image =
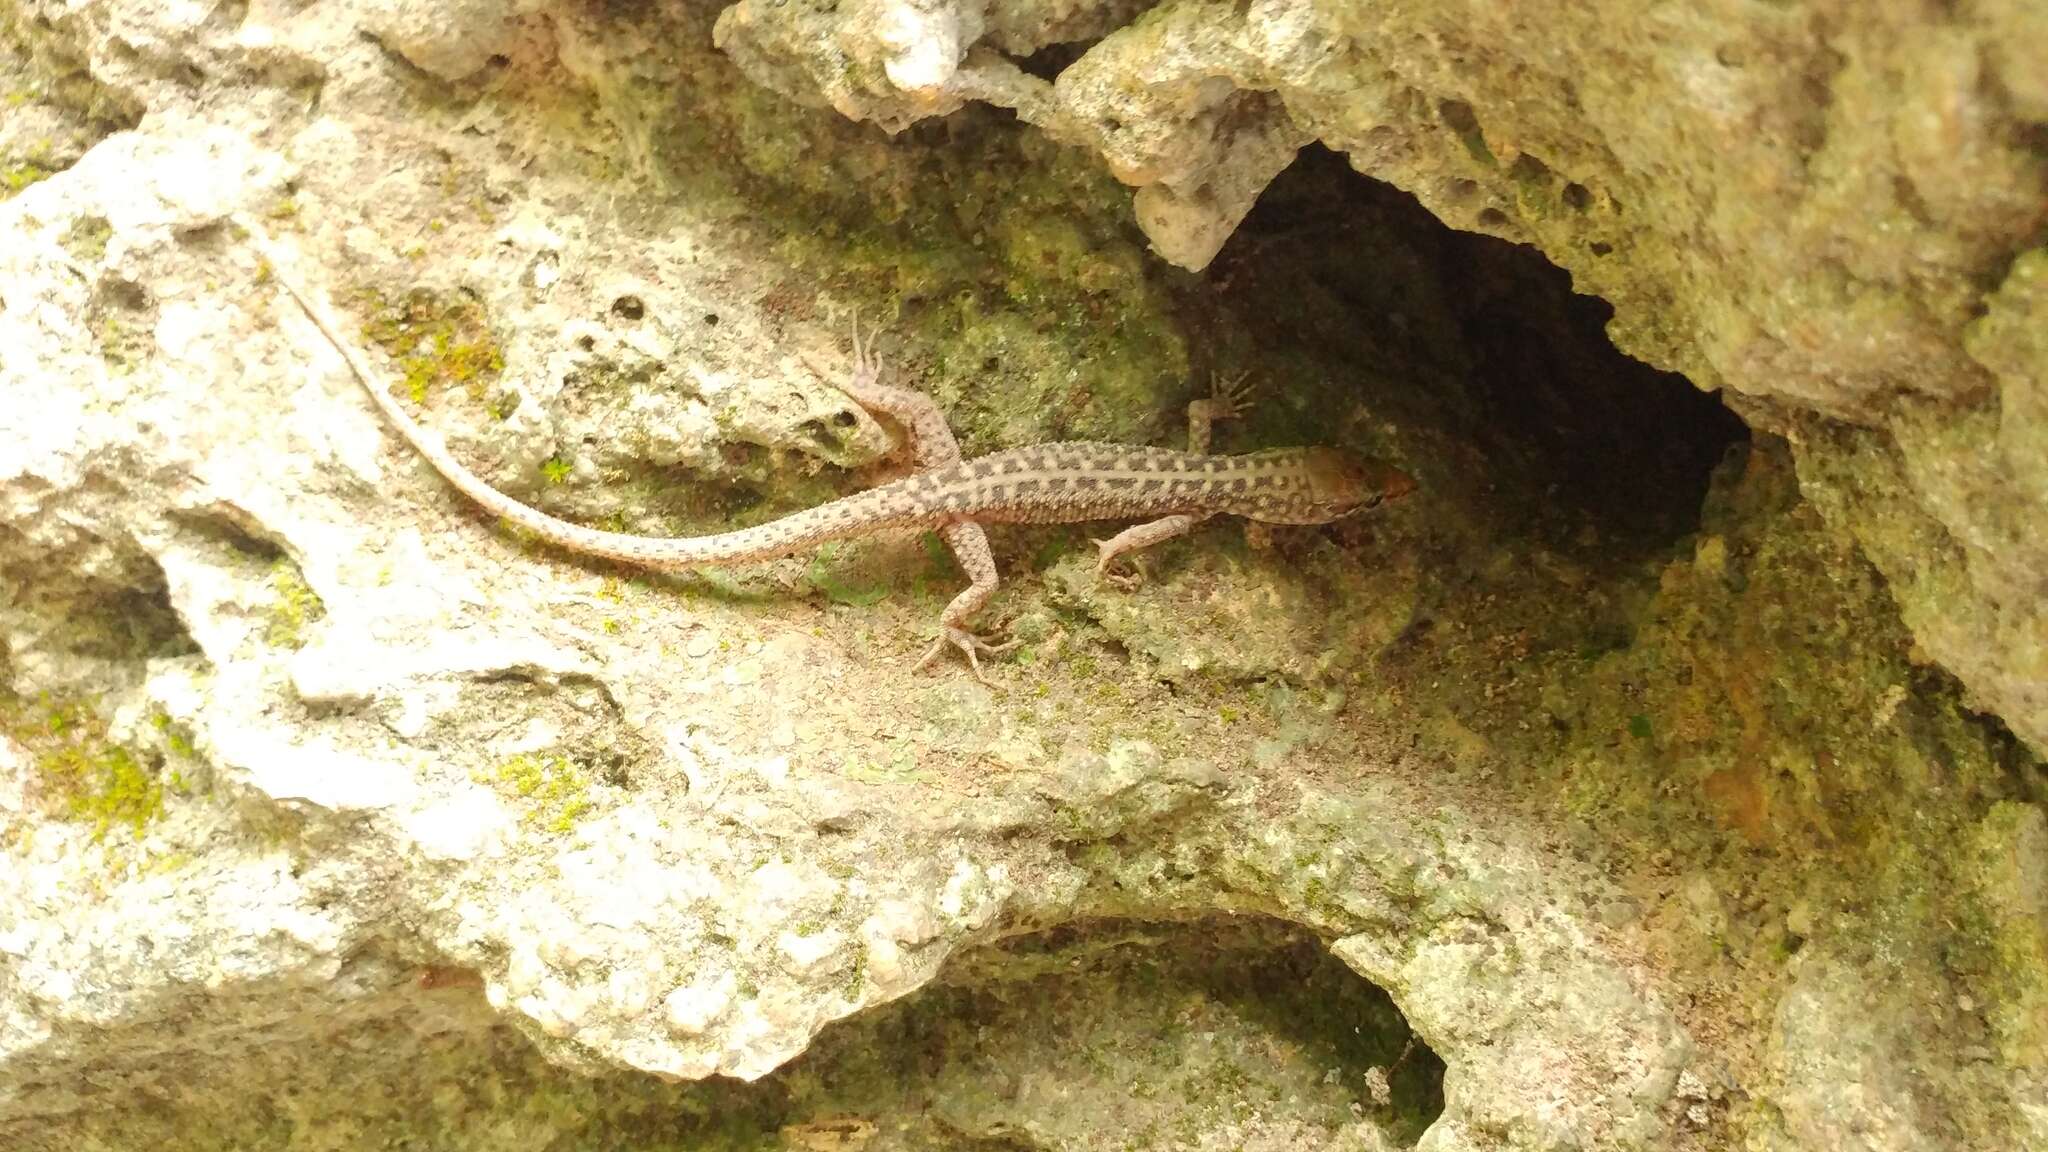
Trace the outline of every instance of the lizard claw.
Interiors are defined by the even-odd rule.
[[[856,379],[868,383],[879,379],[883,365],[882,360],[875,348],[880,335],[880,329],[871,331],[867,342],[863,344],[858,324],[857,308],[852,315],[852,346],[854,375]]]
[[[1131,572],[1116,571],[1113,567],[1120,555],[1120,551],[1112,551],[1113,541],[1091,538],[1091,542],[1097,546],[1099,552],[1096,573],[1098,579],[1121,591],[1132,592],[1143,584],[1143,577],[1134,564]]]
[[[949,645],[959,650],[966,658],[973,675],[982,684],[993,687],[984,675],[979,660],[980,653],[993,656],[1005,653],[1018,646],[1022,642],[1015,638],[999,643],[993,643],[969,631],[949,625],[942,625],[942,634],[931,646],[917,664],[915,670],[921,672],[941,656]]]
[[[1247,384],[1250,375],[1248,371],[1229,377],[1212,377],[1212,394],[1209,402],[1211,418],[1218,420],[1238,418],[1247,414],[1255,407],[1254,389]]]

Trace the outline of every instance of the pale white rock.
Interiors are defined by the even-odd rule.
[[[528,632],[468,631],[430,635],[423,643],[385,642],[354,631],[328,630],[321,642],[298,653],[290,666],[294,687],[300,698],[314,702],[350,703],[368,700],[406,688],[515,672],[554,678],[595,676],[599,670],[583,655],[559,643]]]
[[[467,861],[494,854],[493,850],[517,831],[518,816],[493,790],[479,786],[458,790],[439,800],[400,815],[397,820],[426,859],[440,861]]]
[[[941,930],[940,924],[931,907],[920,901],[896,898],[879,900],[861,926],[861,934],[870,941],[888,941],[917,946],[938,938]]]
[[[549,975],[549,965],[540,957],[537,943],[528,938],[513,949],[507,965],[505,975],[505,985],[512,995],[522,997],[534,994]]]
[[[805,933],[790,929],[777,936],[777,947],[781,955],[784,969],[797,977],[813,978],[844,967],[848,959],[844,952],[848,936],[835,928]]]
[[[626,466],[719,460],[737,442],[816,468],[801,428],[844,408],[787,362],[805,310],[765,310],[765,288],[820,283],[825,316],[847,298],[830,270],[734,250],[733,205],[640,188],[651,140],[705,58],[667,34],[663,5],[607,15],[484,4],[378,6],[388,40],[365,46],[358,7],[253,8],[241,28],[202,3],[31,3],[20,28],[56,36],[81,85],[142,116],[0,210],[0,534],[37,580],[154,605],[195,647],[110,659],[44,643],[45,606],[0,601],[10,680],[89,685],[125,717],[157,704],[192,731],[220,791],[175,801],[136,838],[41,820],[23,783],[0,861],[0,1127],[87,1119],[16,1094],[91,1081],[105,1109],[138,1099],[161,1068],[262,1066],[262,1053],[392,1014],[410,1026],[430,1013],[412,986],[384,1006],[336,973],[337,954],[451,955],[485,973],[484,1003],[452,995],[488,1027],[519,998],[574,1044],[543,1045],[551,1058],[686,1076],[769,1073],[846,1009],[844,981],[791,974],[768,952],[777,930],[836,890],[816,864],[862,867],[870,975],[897,995],[1006,910],[1049,925],[1087,914],[1104,879],[1031,821],[1043,798],[999,771],[965,795],[917,785],[856,786],[827,844],[808,796],[746,770],[761,753],[761,690],[737,695],[592,632],[563,645],[480,636],[560,624],[563,586],[591,573],[509,547],[405,453],[222,219],[275,207],[291,174],[301,212],[274,230],[354,326],[353,290],[474,292],[509,350],[505,390],[528,399],[501,437],[456,400],[433,414],[477,465],[512,474],[566,445],[619,445],[617,393],[571,391],[555,368],[651,373],[627,395],[697,391],[715,399],[624,405],[666,456],[620,451]],[[734,60],[804,98],[892,128],[975,99],[999,103],[1140,185],[1142,225],[1175,261],[1202,262],[1302,129],[1458,223],[1540,244],[1596,293],[1629,286],[1610,269],[1660,267],[1674,236],[1688,274],[1618,298],[1615,331],[1700,380],[1853,417],[1840,432],[1911,463],[1875,514],[1848,491],[1821,511],[1855,529],[1898,587],[1963,571],[1923,633],[2039,741],[2039,692],[2012,671],[2039,631],[2016,592],[1996,644],[1971,646],[1970,606],[2032,585],[2037,556],[1995,535],[2039,504],[1980,499],[1969,469],[2023,469],[2025,366],[1988,380],[1943,338],[1887,343],[1897,324],[1842,323],[1826,293],[1766,268],[1752,297],[1715,263],[1797,248],[1807,227],[1865,300],[1884,300],[1984,241],[1900,211],[1898,250],[1867,260],[1799,171],[1862,170],[1854,159],[1970,142],[1979,55],[1962,44],[1958,115],[1829,124],[1774,169],[1770,157],[1731,151],[1726,170],[1796,191],[1799,212],[1761,212],[1741,188],[1642,177],[1686,165],[1656,133],[1770,136],[1775,109],[1745,87],[1809,32],[1715,56],[1727,16],[1614,13],[1612,48],[1682,82],[1621,103],[1589,82],[1569,124],[1548,123],[1541,77],[1575,62],[1546,24],[1485,24],[1518,8],[1463,8],[1431,26],[1430,7],[1171,3],[1021,5],[921,5],[930,40],[877,41],[873,5],[739,4],[717,26]],[[1428,1148],[1655,1146],[1675,1031],[1657,997],[1544,887],[1578,884],[1570,859],[1510,843],[1489,847],[1501,867],[1448,879],[1444,858],[1474,824],[1537,832],[1426,791],[1422,798],[1353,793],[1315,828],[1358,847],[1327,856],[1402,877],[1400,906],[1369,877],[1318,864],[1336,909],[1387,908],[1344,947],[1390,987],[1453,1070]],[[1228,907],[1287,907],[1302,830],[1268,827],[1306,779],[1372,781],[1382,765],[1332,761],[1304,746],[1186,828],[1175,823],[1189,783],[1133,758],[1091,793],[1135,839],[1102,861],[1147,893],[1224,855],[1277,855],[1231,877]],[[1857,965],[1822,965],[1816,941],[1776,1024],[1790,1095],[1746,1085],[1825,1145],[1844,1101],[1881,1118],[1911,1092],[1872,1028]],[[461,829],[479,790],[443,759],[536,716],[632,770],[598,817],[563,835],[478,809],[490,833]],[[224,522],[300,562],[330,613],[295,656],[266,646]],[[573,79],[577,130],[517,83],[420,112],[418,81],[381,53],[472,78],[494,49],[515,57],[511,76]],[[803,141],[811,170],[886,190],[927,140],[829,142],[829,132]],[[758,622],[760,608],[682,594],[644,619],[650,634],[680,615],[701,660]],[[633,757],[640,729],[696,726],[711,753],[687,802]],[[620,965],[651,973],[717,972],[718,1002],[642,1022]],[[1995,422],[1887,430],[1893,397],[1961,385]],[[886,693],[904,745],[941,758],[919,712],[952,686],[870,681],[848,660],[847,690]],[[157,308],[120,372],[101,351],[99,300],[128,283]],[[628,267],[655,323],[614,326],[599,269]],[[802,693],[803,648],[758,649],[762,685]],[[1054,43],[1082,54],[1053,85],[983,45],[1020,59]],[[1870,20],[1828,38],[1851,79],[1870,67]],[[1592,257],[1613,189],[1632,206],[1616,260]],[[1852,913],[1827,902],[1792,919],[1815,933],[1857,928]],[[297,835],[304,802],[372,815]],[[63,238],[86,215],[110,222],[103,255]],[[1959,559],[1919,566],[1907,539],[1955,540]],[[1215,913],[1212,894],[1155,897],[1170,915]],[[1520,156],[1554,165],[1518,211]],[[1441,123],[1465,101],[1484,160]],[[259,1106],[268,1082],[243,1076],[226,1106]],[[800,740],[788,779],[832,771]],[[540,940],[550,952],[591,978],[582,986],[540,961]],[[1864,1129],[1904,1144],[1928,1135],[1888,1121]],[[1573,180],[1589,206],[1575,217],[1552,206]],[[591,195],[590,161],[628,172]],[[998,837],[969,815],[1017,811]],[[186,669],[175,699],[155,686],[166,668]],[[192,1012],[191,1027],[163,1028],[165,1005]],[[289,1013],[259,1002],[289,980]],[[840,614],[799,600],[770,614]],[[1906,81],[1927,70],[1899,43]],[[589,333],[595,354],[555,348]]]
[[[720,1053],[715,1047],[679,1045],[669,1039],[635,1038],[619,1043],[620,1060],[627,1065],[672,1081],[700,1080],[712,1075],[719,1070]]]
[[[548,1035],[558,1039],[565,1039],[574,1035],[580,1030],[584,1016],[589,1006],[580,991],[557,979],[549,978],[543,982],[538,993],[514,1000],[513,1007],[530,1018]]]
[[[405,739],[416,739],[427,731],[436,715],[447,707],[448,695],[445,689],[429,688],[397,691],[392,697],[397,709],[390,718],[390,725],[394,734]]]
[[[721,972],[713,976],[672,990],[663,1000],[664,1016],[671,1031],[680,1036],[695,1036],[704,1034],[726,1012],[738,982],[731,972]]]
[[[881,4],[874,20],[874,36],[885,51],[884,72],[897,87],[913,93],[940,88],[952,77],[964,52],[959,6],[941,0],[923,3],[895,0]]]
[[[625,334],[622,340],[623,347],[649,361],[663,362],[674,358],[678,351],[674,343],[660,330],[649,328],[637,328]]]
[[[483,68],[493,57],[514,51],[521,10],[541,7],[531,3],[506,3],[502,0],[449,0],[429,6],[397,0],[366,0],[363,19],[366,30],[415,66],[446,81],[461,81]]]
[[[758,759],[751,766],[754,774],[771,787],[780,787],[788,784],[790,764],[789,758],[782,754]]]
[[[903,950],[895,940],[884,937],[863,937],[866,950],[866,968],[869,978],[877,985],[885,989],[894,989],[902,983],[908,974]]]
[[[581,922],[559,914],[550,917],[550,922],[542,929],[545,934],[540,941],[538,952],[539,958],[552,969],[563,971],[576,969],[590,963],[603,952],[602,942]]]
[[[11,819],[25,811],[27,788],[32,763],[25,749],[4,735],[0,735],[0,815]]]
[[[786,920],[791,911],[826,878],[810,869],[803,869],[777,858],[749,872],[745,879],[747,894],[745,905],[750,908],[763,920]]]
[[[1006,865],[997,864],[984,869],[963,858],[957,861],[939,896],[937,910],[961,929],[972,930],[980,928],[993,918],[1009,894]]]
[[[607,1005],[614,1014],[625,1017],[636,1017],[644,1013],[652,1002],[653,994],[652,982],[645,971],[631,967],[618,967],[610,973],[606,981]]]
[[[402,764],[344,752],[315,737],[296,742],[283,733],[250,727],[233,730],[210,730],[212,745],[223,765],[237,770],[248,785],[275,800],[305,803],[334,812],[376,811],[413,805],[421,795],[415,775]]]
[[[216,310],[195,301],[174,301],[165,301],[159,308],[157,322],[152,334],[158,345],[169,359],[190,362],[211,360],[217,351],[210,338],[219,328],[212,315]]]

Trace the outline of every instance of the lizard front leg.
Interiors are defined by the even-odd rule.
[[[1121,556],[1185,534],[1196,524],[1207,518],[1207,514],[1176,514],[1127,528],[1107,540],[1093,540],[1098,548],[1097,576],[1119,589],[1129,591],[1142,584],[1142,578],[1137,572],[1124,573],[1112,571],[1113,566]],[[1252,407],[1248,391],[1245,387],[1246,374],[1228,378],[1212,378],[1211,397],[1191,401],[1188,406],[1189,452],[1206,455],[1211,447],[1213,425],[1216,421],[1241,417]]]
[[[923,472],[959,463],[963,456],[941,408],[929,396],[915,390],[880,383],[883,364],[875,349],[878,330],[863,344],[855,315],[852,336],[854,368],[851,379],[834,384],[870,413],[888,416],[903,428],[914,467]],[[942,525],[937,530],[970,580],[970,586],[957,594],[941,615],[940,636],[920,659],[916,670],[923,671],[951,646],[964,653],[975,678],[988,684],[979,663],[979,654],[998,655],[1016,647],[1016,640],[994,645],[966,627],[992,596],[999,583],[995,559],[983,528],[972,521]],[[806,356],[805,360],[822,377],[833,379]]]
[[[1241,418],[1253,408],[1252,392],[1246,385],[1249,373],[1241,373],[1230,378],[1212,377],[1211,397],[1191,401],[1188,406],[1189,452],[1200,455],[1208,455],[1211,445],[1213,424],[1218,421]]]
[[[916,390],[880,383],[882,362],[874,347],[880,330],[872,331],[866,344],[862,343],[856,314],[852,334],[854,370],[850,379],[842,382],[827,373],[807,355],[801,357],[820,376],[830,381],[869,413],[887,416],[902,427],[914,466],[922,472],[961,462],[962,456],[956,439],[941,409],[931,398]]]
[[[995,561],[985,533],[980,525],[971,521],[960,521],[941,526],[938,531],[971,581],[970,586],[957,594],[941,615],[940,626],[941,634],[916,666],[920,672],[941,655],[949,644],[964,654],[976,679],[987,685],[977,654],[999,655],[1015,647],[1020,642],[1014,639],[994,645],[968,629],[967,623],[990,599],[999,583]]]

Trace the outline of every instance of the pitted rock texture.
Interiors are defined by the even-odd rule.
[[[2039,623],[2020,485],[2038,439],[2038,259],[2009,257],[2025,213],[2028,17],[1940,36],[1801,10],[1677,18],[1629,12],[1253,6],[625,6],[321,4],[303,8],[13,1],[0,9],[19,105],[66,131],[0,215],[0,1144],[40,1148],[684,1143],[906,1149],[947,1141],[1030,1147],[1813,1148],[2015,1147],[2047,1138],[2041,765],[1966,704],[1989,702],[2025,737],[2024,648]],[[562,516],[660,534],[755,522],[889,475],[889,435],[804,364],[839,363],[851,311],[887,325],[891,369],[942,399],[972,450],[1061,437],[1170,441],[1202,375],[1255,370],[1267,389],[1231,443],[1337,442],[1413,469],[1424,488],[1385,517],[1265,539],[1206,524],[1122,593],[1090,578],[1085,532],[1004,535],[1004,623],[1026,642],[998,685],[907,673],[958,573],[918,541],[882,540],[747,571],[652,578],[540,550],[479,520],[392,436],[276,281],[287,274],[329,296],[403,401],[497,485]],[[1159,263],[1207,264],[1309,140],[1406,187],[1451,223],[1537,244],[1613,304],[1625,348],[1736,393],[1759,438],[1654,423],[1713,424],[1699,395],[1631,402],[1576,341],[1561,285],[1375,207],[1271,233],[1200,281]],[[1504,374],[1479,300],[1521,298],[1548,357]],[[1980,76],[1929,125],[1870,70],[1958,93],[1966,41]],[[1863,232],[1855,216],[1925,178],[1912,210]],[[1145,1103],[1095,1125],[1065,1103],[1136,1093]],[[289,259],[273,266],[247,245],[238,219],[259,218]],[[1571,490],[1578,466],[1614,471],[1602,498]],[[753,81],[830,108],[804,115]]]
[[[1311,139],[1343,153],[1358,171],[1407,190],[1449,224],[1533,245],[1617,309],[1610,333],[1622,350],[1727,394],[1753,425],[1790,437],[1819,504],[1880,565],[1920,643],[2039,750],[2048,748],[2048,575],[2048,449],[2036,413],[2048,366],[2040,345],[2042,230],[2048,223],[2048,100],[2035,62],[2048,57],[2048,18],[2032,5],[1977,6],[1958,13],[1827,5],[1675,12],[1629,4],[1350,5],[1301,0],[1171,0],[1131,17],[1120,5],[1027,7],[878,0],[826,9],[743,0],[721,16],[718,41],[750,75],[782,92],[896,129],[978,100],[1011,109],[1058,140],[1091,149],[1134,193],[1135,216],[1160,256],[1191,269],[1207,266],[1270,180]],[[1030,57],[1063,48],[1076,57],[1048,78]]]

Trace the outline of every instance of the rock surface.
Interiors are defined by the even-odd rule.
[[[0,1138],[8,1147],[1362,1148],[2048,1147],[2047,28],[2022,5],[1926,23],[1801,8],[1669,15],[1633,7],[0,3]],[[529,547],[476,517],[380,421],[281,288],[313,285],[397,393],[482,474],[557,515],[657,535],[757,522],[888,476],[890,436],[804,363],[839,364],[855,307],[883,317],[892,366],[947,406],[970,451],[1062,437],[1170,442],[1200,377],[1251,370],[1262,404],[1231,447],[1327,441],[1391,459],[1422,489],[1372,520],[1256,535],[1205,525],[1122,593],[1093,579],[1086,534],[1000,533],[1005,594],[992,615],[1026,642],[995,688],[907,673],[959,574],[914,540],[859,542],[775,565],[651,578]],[[1412,202],[1299,150],[1318,140],[1457,228],[1533,244],[1613,308],[1622,350],[1722,391],[1748,430],[1711,400],[1602,349],[1586,303],[1517,251],[1442,229]]]
[[[1091,18],[1059,4],[1005,8],[999,20],[976,5],[882,0],[827,9],[742,0],[720,16],[718,41],[752,77],[787,94],[896,129],[979,100],[1012,110],[1056,139],[1092,150],[1134,193],[1136,219],[1161,257],[1194,270],[1208,265],[1270,180],[1312,139],[1345,154],[1358,171],[1409,191],[1447,223],[1533,245],[1617,310],[1610,331],[1621,350],[1728,394],[1753,425],[1790,438],[1816,502],[1882,569],[1917,640],[2040,751],[2048,748],[2048,543],[2048,433],[2042,430],[2048,261],[2048,103],[2037,62],[2048,57],[2048,18],[2033,4],[1984,5],[1954,16],[1827,5],[1676,13],[1625,3],[1343,5],[1302,0],[1171,0],[1130,19],[1123,4],[1102,4]],[[1031,54],[1078,43],[1087,49],[1049,80],[1033,73]],[[944,54],[893,34],[908,25],[948,29]]]

